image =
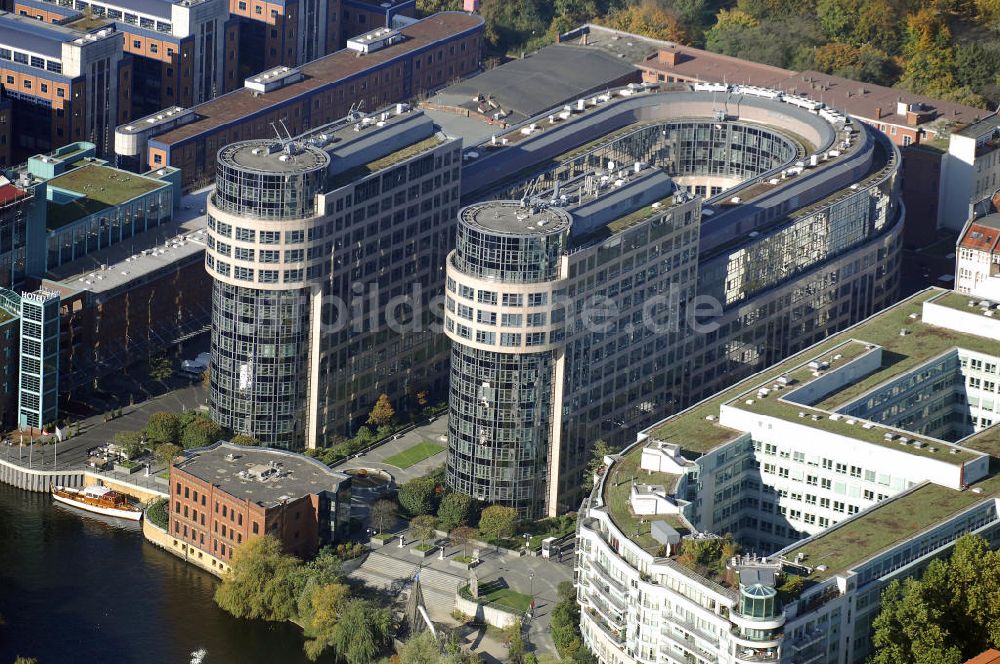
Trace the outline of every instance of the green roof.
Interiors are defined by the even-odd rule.
[[[691,456],[696,457],[742,434],[705,419],[708,415],[718,419],[721,404],[730,402],[764,384],[770,385],[777,376],[788,373],[799,379],[812,373],[802,369],[811,359],[830,354],[835,349],[846,355],[850,347],[844,343],[853,340],[883,346],[882,368],[836,392],[831,393],[814,406],[819,409],[832,410],[854,399],[887,380],[912,369],[951,348],[959,347],[997,355],[998,344],[990,339],[923,324],[919,319],[910,319],[911,314],[920,315],[923,302],[933,299],[939,304],[954,303],[956,299],[961,301],[961,308],[967,311],[967,298],[939,289],[927,289],[770,368],[655,426],[650,433],[654,438],[678,444]],[[733,404],[798,422],[798,411],[810,412],[810,407],[792,403],[780,403],[774,393],[766,399],[756,399],[753,406]],[[817,422],[807,419],[806,424],[840,432],[879,444],[898,445],[882,441],[885,430],[878,427],[867,429],[828,420],[825,416]],[[963,446],[979,449],[973,442],[986,446],[1000,445],[1000,433],[988,430],[962,442]],[[943,456],[943,460],[966,461],[971,456],[964,454]],[[931,455],[930,451],[907,447],[906,451],[917,454]],[[904,327],[910,332],[904,336],[899,335]],[[933,445],[940,447],[940,443],[934,440]]]
[[[447,140],[435,132],[434,135],[400,149],[373,161],[347,170],[334,176],[332,186],[336,188],[346,185],[353,181],[384,169],[429,150]]]
[[[794,560],[798,553],[806,554],[802,563],[814,569],[809,579],[820,580],[848,570],[887,548],[909,538],[962,511],[995,495],[1000,489],[1000,476],[994,476],[979,483],[982,493],[954,490],[930,483],[925,483],[906,493],[884,501],[801,544],[784,552],[785,559]],[[825,570],[816,570],[817,566],[826,566]]]
[[[87,164],[47,181],[49,185],[84,195],[86,199],[63,205],[50,203],[48,207],[49,219],[47,223],[48,230],[54,230],[66,224],[108,207],[117,206],[152,191],[169,186],[168,183],[136,175],[128,172],[97,164]]]

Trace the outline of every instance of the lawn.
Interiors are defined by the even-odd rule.
[[[488,604],[517,613],[524,613],[530,609],[531,599],[529,595],[517,592],[508,587],[502,582],[484,583],[480,584],[478,603],[483,604]],[[465,596],[472,598],[468,594],[468,586],[462,589]]]
[[[427,441],[416,444],[401,452],[385,459],[385,463],[395,466],[401,469],[405,469],[428,458],[437,454],[445,449],[443,445]]]

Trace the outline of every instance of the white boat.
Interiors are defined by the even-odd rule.
[[[137,521],[142,518],[142,509],[132,503],[126,495],[103,486],[88,486],[82,490],[58,486],[52,489],[53,499],[64,504],[95,513],[130,520]]]

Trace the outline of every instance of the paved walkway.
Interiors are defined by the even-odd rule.
[[[430,442],[446,447],[447,443],[447,416],[441,416],[428,424],[416,428],[404,434],[400,438],[389,440],[373,450],[341,462],[335,468],[342,471],[351,469],[370,468],[384,470],[392,475],[398,485],[411,479],[425,475],[445,463],[446,457],[446,449],[405,469],[386,463],[385,460],[422,442]]]

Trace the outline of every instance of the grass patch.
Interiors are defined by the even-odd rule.
[[[661,515],[654,517],[643,517],[647,522],[643,525],[640,518],[633,514],[629,500],[633,477],[637,482],[664,485],[670,490],[677,480],[677,476],[665,473],[643,471],[639,468],[642,446],[636,446],[631,452],[613,465],[604,485],[604,500],[612,520],[623,533],[648,552],[655,555],[662,545],[650,535],[651,520],[664,520],[682,532],[686,532],[680,521],[670,515]]]
[[[371,538],[377,540],[384,542],[392,539],[396,536],[391,533],[377,533],[379,534],[372,535]]]
[[[436,545],[425,543],[413,547],[418,551],[425,552],[435,549]]]
[[[441,452],[446,448],[439,444],[427,441],[418,443],[401,452],[385,459],[385,463],[395,466],[401,469],[405,469]]]
[[[480,584],[478,599],[473,599],[469,593],[468,586],[464,586],[461,590],[461,594],[468,599],[484,604],[492,605],[518,614],[527,612],[530,608],[532,598],[526,594],[517,592],[511,589],[502,581],[495,581],[490,583]]]

